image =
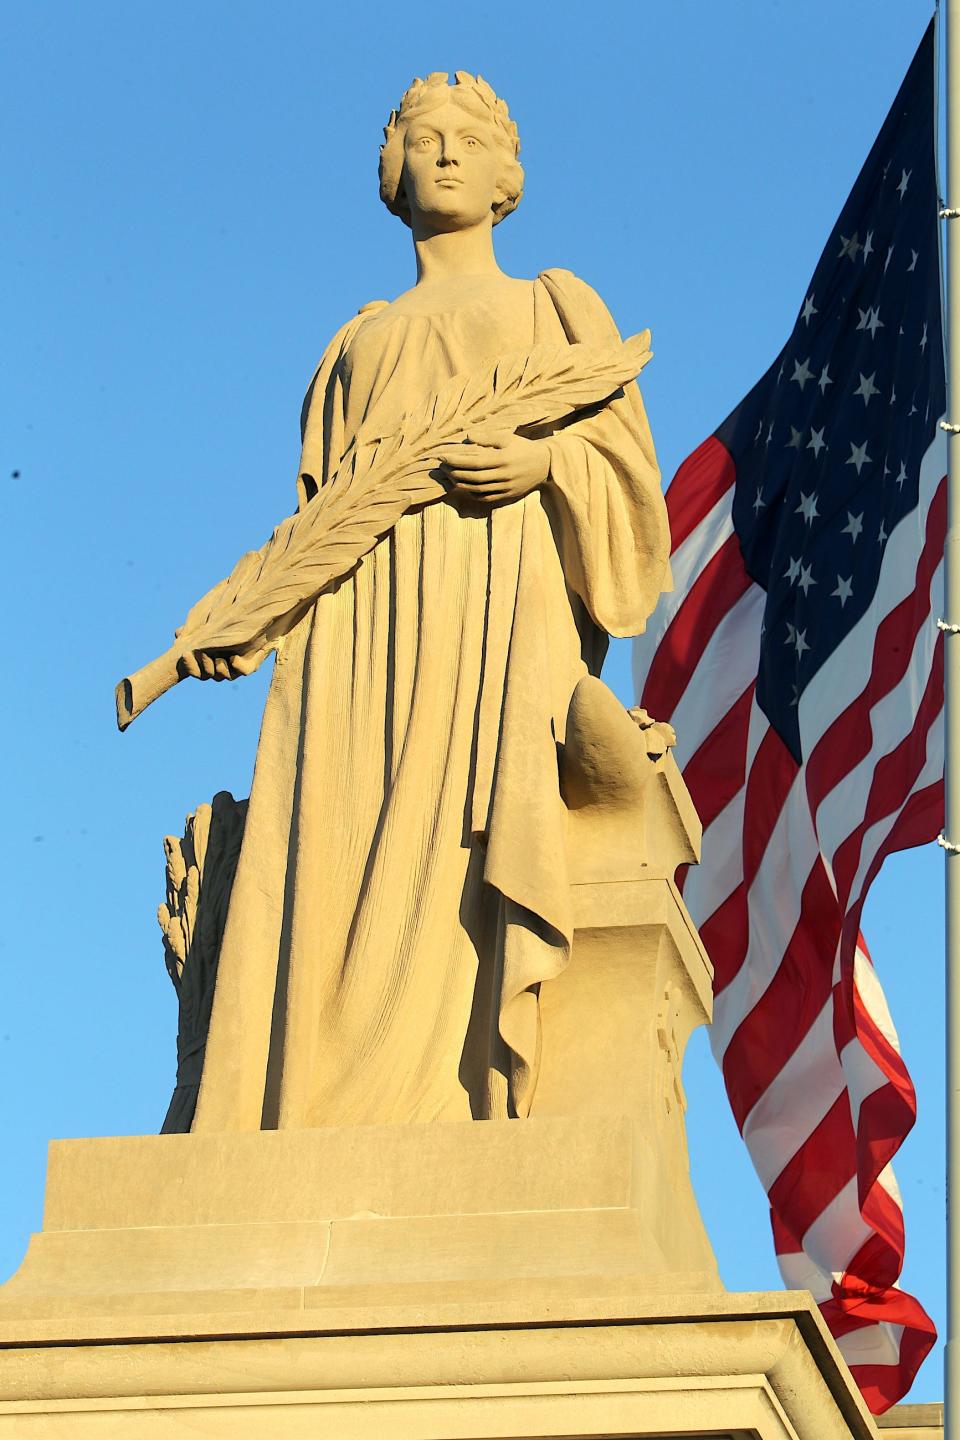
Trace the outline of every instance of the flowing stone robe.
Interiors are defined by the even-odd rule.
[[[549,484],[519,501],[482,512],[448,498],[406,515],[350,575],[324,593],[279,649],[262,728],[245,832],[223,940],[194,1131],[509,1117],[529,1113],[539,1063],[538,987],[568,963],[573,927],[557,757],[569,700],[580,677],[599,671],[608,636],[638,634],[668,581],[669,534],[654,451],[638,387],[634,385],[596,413],[552,433]],[[333,338],[304,403],[300,504],[327,481],[360,423],[373,419],[383,434],[451,375],[536,344],[610,341],[617,331],[600,298],[569,271],[547,271],[523,291],[498,292],[467,282],[455,308],[411,315],[382,303],[367,307]]]

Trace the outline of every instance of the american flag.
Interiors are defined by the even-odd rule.
[[[676,727],[678,759],[704,824],[703,865],[687,873],[683,894],[716,968],[712,1041],[735,1116],[769,1199],[776,1251],[785,1283],[812,1291],[870,1406],[879,1413],[906,1393],[936,1334],[919,1301],[898,1287],[904,1252],[903,1210],[890,1162],[916,1117],[914,1092],[859,924],[866,893],[886,854],[937,837],[943,810],[943,658],[938,634],[946,512],[946,440],[937,427],[945,405],[935,152],[934,32],[932,22],[808,286],[792,335],[768,371],[727,420],[681,466],[666,494],[672,529],[674,584],[635,649],[636,688],[650,714]]]

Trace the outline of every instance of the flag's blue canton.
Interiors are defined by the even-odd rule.
[[[767,592],[757,691],[759,705],[799,762],[802,758],[797,706],[802,689],[866,610],[876,589],[884,546],[897,523],[917,505],[919,468],[945,404],[934,136],[935,111],[933,27],[932,23],[812,277],[791,338],[768,372],[716,434],[736,461],[734,520],[747,571]]]

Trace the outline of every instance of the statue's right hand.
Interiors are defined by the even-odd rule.
[[[224,656],[212,655],[202,651],[194,651],[183,654],[177,664],[182,678],[190,677],[202,680],[212,679],[217,681],[232,680],[252,672],[257,665],[241,655]]]

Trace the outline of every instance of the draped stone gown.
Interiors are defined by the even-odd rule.
[[[572,923],[557,756],[570,696],[581,675],[599,670],[608,634],[637,634],[669,579],[667,525],[655,456],[638,389],[634,386],[598,413],[553,433],[551,480],[543,490],[483,514],[447,499],[405,516],[349,577],[325,592],[280,648],[264,717],[243,844],[227,919],[194,1129],[203,1131],[522,1116],[529,1112],[539,1064],[538,985],[561,970],[569,957]],[[617,332],[599,297],[568,271],[547,271],[520,293],[466,288],[455,308],[413,315],[383,304],[368,306],[333,339],[307,393],[299,490],[302,504],[327,480],[359,425],[372,417],[388,434],[402,412],[437,390],[448,376],[534,344],[609,341]]]

